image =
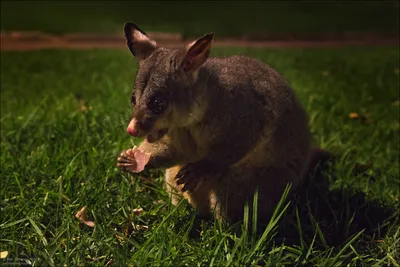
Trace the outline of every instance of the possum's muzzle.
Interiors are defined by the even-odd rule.
[[[148,134],[146,138],[149,143],[152,143],[157,141],[161,139],[168,131],[168,129],[162,129],[158,130],[154,130]]]
[[[139,122],[134,118],[130,121],[130,122],[127,128],[127,132],[132,136],[137,137],[142,137],[146,136],[147,142],[151,143],[155,142],[162,138],[168,131],[168,129],[167,128],[159,129],[153,129],[149,132],[145,130],[141,127]]]

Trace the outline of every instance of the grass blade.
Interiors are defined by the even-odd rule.
[[[329,266],[333,266],[335,262],[337,262],[340,257],[349,247],[364,231],[365,230],[362,230],[354,236],[351,240],[347,242],[339,252],[335,255],[333,259],[329,260],[330,262]]]
[[[43,233],[40,229],[36,223],[32,218],[28,216],[27,218],[35,230],[36,232],[39,236],[42,241],[43,245],[46,246],[48,245],[48,243]]]

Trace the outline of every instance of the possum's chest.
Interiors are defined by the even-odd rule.
[[[180,155],[182,155],[186,162],[192,162],[197,161],[203,158],[206,154],[206,142],[203,138],[203,141],[198,134],[193,134],[192,131],[184,129],[177,129],[172,131],[168,134],[171,140],[171,142]]]

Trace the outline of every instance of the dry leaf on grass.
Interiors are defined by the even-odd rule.
[[[134,209],[133,210],[133,215],[139,215],[143,213],[144,212],[143,208],[136,208]]]
[[[355,112],[352,112],[349,114],[349,118],[355,120],[360,120],[358,121],[366,122],[367,120],[368,119],[364,116]]]
[[[79,237],[81,236],[76,236],[78,237],[74,237],[70,240],[75,241],[81,238]]]
[[[147,230],[150,228],[148,226],[144,225],[135,225],[136,229],[141,230]]]
[[[152,203],[156,205],[161,204],[165,203],[164,202],[164,201],[160,199],[161,200],[156,200],[152,202]]]
[[[134,227],[130,221],[127,223],[126,223],[125,227],[122,229],[123,233],[126,237],[130,236],[134,229]]]
[[[115,236],[121,245],[122,244],[124,243],[124,237],[122,235],[116,234],[115,235]]]
[[[83,97],[81,94],[77,94],[76,93],[75,98],[78,102],[79,103],[80,111],[84,112],[88,110],[92,110],[92,106],[88,105],[88,103]]]
[[[81,111],[84,112],[82,111],[92,110],[92,106],[88,105],[86,101],[82,100],[79,100],[80,108]]]
[[[0,258],[3,259],[7,258],[8,254],[8,251],[1,251],[0,254]]]
[[[359,118],[359,114],[357,113],[352,112],[352,113],[349,114],[349,116],[351,119],[355,119]]]
[[[87,220],[86,207],[85,205],[84,207],[75,214],[75,217],[81,221],[81,222],[90,227],[94,227],[95,225],[95,223],[93,221]]]

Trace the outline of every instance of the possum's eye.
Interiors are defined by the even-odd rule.
[[[131,97],[131,103],[133,107],[136,105],[136,98],[134,92]]]
[[[149,103],[149,107],[153,113],[158,114],[159,114],[163,113],[167,105],[166,101],[164,98],[157,96],[155,97],[153,97]]]

